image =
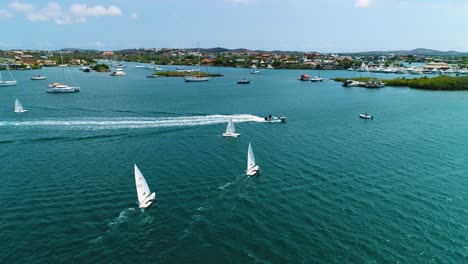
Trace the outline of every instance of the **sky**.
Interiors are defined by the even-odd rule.
[[[62,0],[58,1],[38,0],[0,0],[0,20],[1,28],[0,49],[30,49],[53,50],[64,48],[81,48],[108,51],[130,48],[195,48],[198,44],[202,48],[222,47],[231,49],[244,48],[255,50],[286,50],[328,52],[345,52],[407,50],[422,48],[468,52],[468,18],[468,0],[106,0]]]

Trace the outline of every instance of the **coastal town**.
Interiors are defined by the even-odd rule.
[[[159,65],[197,65],[198,58],[201,65],[223,67],[285,69],[350,70],[348,71],[423,75],[424,74],[449,74],[464,75],[468,74],[468,57],[460,55],[461,56],[415,55],[410,51],[396,53],[350,54],[286,51],[255,51],[244,49],[227,50],[222,48],[204,49],[184,49],[154,48],[150,49],[130,49],[115,51],[105,51],[70,49],[66,49],[54,51],[30,50],[0,50],[0,68],[16,69],[23,70],[63,65],[91,65],[101,62],[111,65],[115,62],[134,62],[149,63]]]

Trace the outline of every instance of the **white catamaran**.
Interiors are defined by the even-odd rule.
[[[29,110],[25,110],[17,98],[15,101],[15,103],[14,112],[17,113],[22,113],[27,111]]]
[[[233,119],[229,119],[229,121],[227,125],[226,132],[222,134],[225,137],[237,137],[241,134],[237,133],[236,133],[234,124],[232,120]]]
[[[260,167],[256,164],[255,159],[252,148],[250,143],[249,141],[248,153],[247,166],[246,175],[249,176],[253,176],[257,174],[260,170]]]
[[[150,206],[155,199],[155,192],[151,193],[151,192],[147,183],[143,175],[138,168],[136,164],[134,164],[135,178],[137,192],[139,204],[139,208],[146,208]]]

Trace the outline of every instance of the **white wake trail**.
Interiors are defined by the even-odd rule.
[[[229,119],[232,119],[234,123],[249,122],[261,122],[265,120],[257,116],[245,114],[237,114],[233,115],[217,115],[195,116],[163,117],[126,117],[104,118],[83,118],[60,120],[61,119],[25,121],[6,121],[0,122],[0,127],[40,127],[56,129],[70,129],[93,130],[118,129],[158,128],[159,127],[183,127],[209,125],[223,123],[227,123]]]

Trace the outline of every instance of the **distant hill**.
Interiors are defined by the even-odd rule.
[[[418,49],[409,50],[405,50],[385,51],[369,51],[365,52],[349,53],[339,53],[341,54],[356,55],[367,56],[378,55],[401,54],[415,55],[424,56],[430,56],[453,57],[461,57],[468,56],[468,52],[446,51],[442,51],[430,49],[420,48],[416,48]]]
[[[89,49],[73,48],[64,48],[56,51],[61,52],[72,52],[76,51],[91,52],[100,52],[97,50],[93,49]]]

